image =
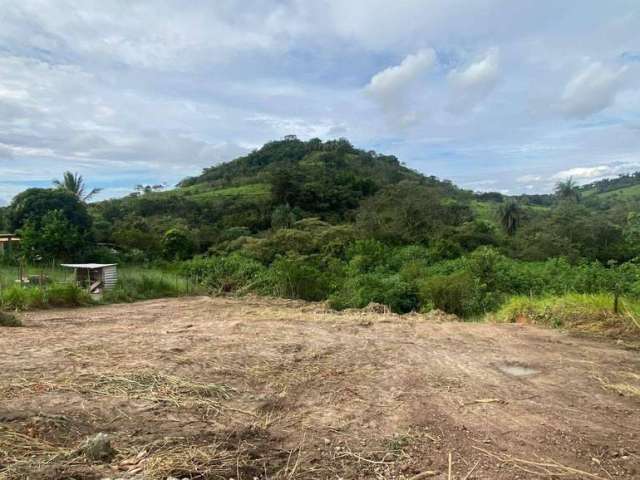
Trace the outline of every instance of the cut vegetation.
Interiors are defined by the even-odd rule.
[[[259,480],[325,478],[414,480],[418,478],[504,480],[520,478],[633,479],[640,475],[639,362],[637,352],[612,343],[572,337],[558,331],[528,325],[450,322],[437,315],[396,315],[374,305],[366,311],[331,312],[323,304],[250,297],[240,299],[195,297],[59,311],[49,310],[21,314],[25,327],[0,336],[0,479],[115,478],[162,480],[171,478]]]

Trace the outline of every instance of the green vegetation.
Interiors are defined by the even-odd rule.
[[[406,168],[395,157],[356,149],[346,139],[301,141],[289,136],[228,163],[205,169],[201,176],[186,179],[174,189],[165,190],[163,186],[140,186],[128,197],[85,205],[88,190],[82,178],[68,172],[55,189],[30,189],[15,198],[9,208],[0,210],[0,224],[23,235],[22,249],[3,259],[10,269],[25,259],[43,265],[66,259],[114,262],[139,268],[123,269],[118,287],[105,296],[105,301],[128,301],[204,291],[215,293],[254,293],[310,300],[325,300],[335,308],[361,308],[372,302],[382,303],[395,312],[426,311],[436,308],[470,319],[497,312],[501,318],[526,299],[538,310],[550,299],[565,310],[580,312],[585,299],[607,298],[615,316],[640,298],[640,197],[640,173],[580,186],[570,179],[558,184],[554,194],[507,196],[495,192],[476,194]],[[17,293],[0,276],[0,286],[5,286],[8,306],[19,308],[52,304],[44,293]],[[583,303],[568,302],[568,298],[583,298]],[[82,302],[70,295],[65,302]]]
[[[22,322],[17,318],[13,315],[5,312],[0,311],[0,327],[18,327],[22,326]]]
[[[640,303],[636,300],[625,300],[619,313],[613,312],[614,296],[610,294],[578,294],[572,293],[558,296],[548,296],[533,298],[522,296],[515,296],[509,299],[498,311],[494,317],[500,321],[511,322],[525,321],[539,323],[554,327],[567,327],[577,330],[600,333],[609,329],[613,329],[618,333],[632,333],[636,335],[640,332],[640,324],[638,320],[640,316]]]
[[[202,291],[190,278],[174,273],[170,273],[162,270],[146,268],[124,268],[119,270],[119,282],[113,290],[106,291],[99,303],[122,303],[159,298],[175,297],[201,293]]]
[[[70,271],[57,268],[34,268],[26,269],[27,272],[38,272],[38,275],[27,275],[33,283],[21,285],[16,281],[19,269],[14,267],[1,267],[0,272],[0,311],[44,309],[58,307],[72,307],[108,303],[121,303],[158,298],[174,297],[201,293],[205,291],[193,278],[171,271],[147,267],[124,267],[119,270],[119,281],[115,289],[106,292],[102,298],[93,298],[83,289],[75,285]],[[39,284],[41,273],[44,280],[43,285]]]
[[[55,307],[72,307],[90,304],[92,300],[85,291],[74,285],[61,283],[55,283],[48,286],[41,286],[25,287],[16,285],[0,290],[0,308],[4,310],[28,310]]]

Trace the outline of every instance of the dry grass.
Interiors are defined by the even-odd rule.
[[[146,478],[166,478],[172,476],[180,478],[184,475],[191,477],[208,478],[214,475],[220,475],[226,473],[237,464],[235,453],[226,451],[216,444],[204,446],[196,446],[183,443],[159,449],[140,461],[141,466],[139,467]]]
[[[141,399],[170,404],[177,407],[190,406],[198,406],[216,410],[220,410],[220,400],[226,400],[230,398],[234,389],[226,385],[196,382],[175,376],[145,371],[135,373],[125,372],[118,374],[81,375],[77,377],[59,377],[55,381],[44,379],[35,382],[23,380],[11,383],[3,388],[0,392],[5,395],[17,395],[23,392],[43,393],[49,391],[69,391]]]
[[[617,393],[623,396],[640,397],[640,387],[624,382],[612,382],[605,378],[596,376],[595,378],[599,381],[603,388]],[[622,372],[625,374],[639,380],[640,376],[630,372]]]
[[[142,372],[119,375],[100,375],[88,382],[82,384],[82,388],[88,388],[94,392],[107,395],[122,396],[169,403],[178,407],[188,405],[219,409],[220,405],[219,400],[225,400],[230,398],[233,391],[231,387],[225,385],[195,382],[174,376],[150,372]]]
[[[62,463],[68,463],[73,455],[73,450],[54,445],[43,440],[26,435],[6,426],[0,425],[0,480],[9,480],[36,471],[53,462]]]

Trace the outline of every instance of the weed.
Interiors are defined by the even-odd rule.
[[[18,327],[22,326],[22,323],[18,318],[11,314],[4,312],[0,312],[0,326],[7,327]]]

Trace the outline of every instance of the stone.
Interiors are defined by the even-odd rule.
[[[99,433],[86,439],[81,446],[80,450],[88,459],[96,461],[109,461],[116,455],[116,450],[112,448],[108,435],[104,433]]]

